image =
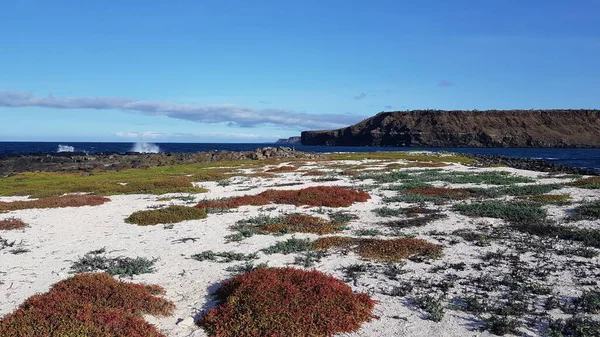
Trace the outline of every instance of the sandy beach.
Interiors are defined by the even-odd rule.
[[[497,167],[479,168],[451,162],[439,167],[419,167],[404,159],[366,160],[284,162],[258,167],[236,169],[237,176],[217,181],[194,182],[195,186],[207,189],[206,193],[131,194],[107,196],[111,201],[97,206],[13,210],[0,214],[0,219],[17,217],[30,226],[23,229],[0,231],[0,238],[13,245],[0,248],[0,317],[9,314],[33,294],[46,292],[55,283],[73,276],[72,265],[91,251],[103,249],[106,257],[141,257],[154,261],[152,272],[116,278],[139,283],[160,285],[166,289],[165,298],[175,303],[174,316],[158,318],[150,315],[144,317],[167,337],[210,336],[205,330],[194,323],[217,303],[211,295],[221,282],[236,274],[226,268],[243,265],[244,261],[218,262],[209,260],[199,261],[191,256],[207,251],[258,254],[250,263],[279,267],[291,266],[317,270],[342,280],[356,292],[367,292],[376,302],[374,312],[379,318],[366,323],[357,331],[339,336],[494,336],[491,316],[506,317],[519,323],[507,335],[536,336],[546,334],[549,320],[572,317],[566,307],[585,290],[596,290],[600,266],[598,247],[589,242],[513,229],[514,221],[497,217],[469,215],[470,209],[456,208],[458,204],[533,202],[515,191],[483,195],[480,191],[534,185],[553,185],[544,195],[569,195],[561,202],[535,201],[551,224],[600,231],[600,220],[589,218],[571,219],[574,208],[599,200],[600,190],[569,185],[582,177]],[[304,252],[267,254],[263,249],[292,238],[316,240],[324,235],[310,233],[256,234],[237,241],[230,240],[237,222],[260,216],[279,217],[297,212],[328,220],[332,214],[340,211],[353,216],[335,236],[388,239],[406,237],[422,239],[442,247],[442,255],[436,258],[408,258],[398,263],[363,258],[353,250],[331,249],[309,267],[298,262]],[[124,221],[135,212],[176,205],[193,206],[202,201],[258,194],[268,190],[295,190],[315,186],[335,186],[368,192],[370,199],[347,207],[298,206],[287,204],[249,205],[209,212],[207,218],[170,224],[139,226]],[[433,188],[440,195],[412,193],[424,198],[408,199],[400,184],[424,173],[428,176],[419,182]],[[502,172],[503,177],[522,178],[524,182],[464,182],[450,177],[475,175],[487,172]],[[509,298],[521,292],[526,308],[517,313],[497,314],[501,308],[489,308]],[[465,304],[465,298],[489,299],[488,308],[477,312]],[[411,207],[427,208],[434,216],[396,211]],[[272,168],[294,166],[288,171],[272,172],[270,177],[255,176]],[[386,179],[381,178],[394,172],[408,172],[408,178]],[[0,197],[1,202],[28,200],[26,196]],[[471,193],[457,198],[445,198],[444,190],[454,193]],[[598,320],[598,312],[576,311]],[[561,303],[553,307],[547,305],[551,296]],[[425,218],[421,224],[404,220]],[[341,174],[345,170],[356,170],[354,175]],[[505,275],[514,276],[512,284]]]

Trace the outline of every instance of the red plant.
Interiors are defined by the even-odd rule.
[[[26,223],[19,219],[15,218],[7,218],[9,219],[0,220],[0,230],[13,230],[20,229],[28,227]]]
[[[293,171],[297,170],[297,167],[293,166],[279,166],[281,167],[276,167],[268,170],[265,172],[271,173],[280,172],[284,172]]]
[[[333,334],[358,330],[363,323],[375,318],[372,312],[375,303],[366,293],[354,294],[349,286],[339,280],[315,270],[308,271],[287,267],[289,268],[262,268],[236,277],[222,283],[216,294],[221,304],[202,317],[200,324],[214,337],[261,337],[265,336],[278,337],[332,336]]]
[[[358,191],[346,188],[330,186],[318,186],[314,187],[310,187],[298,190],[268,190],[254,196],[245,196],[237,197],[221,201],[211,201],[201,202],[195,207],[204,208],[235,208],[244,205],[265,205],[269,203],[301,205],[335,207],[346,207],[350,206],[355,202],[363,202],[370,199],[369,194],[363,191]]]
[[[8,211],[25,209],[44,208],[74,207],[85,206],[95,206],[103,204],[111,200],[107,198],[93,195],[67,195],[63,196],[52,196],[33,200],[6,202],[0,202],[0,211]]]
[[[117,281],[106,273],[96,274],[79,274],[55,284],[47,293],[34,295],[28,299],[17,309],[0,320],[0,337],[52,337],[75,336],[98,337],[164,337],[154,326],[143,320],[141,314],[164,315],[171,315],[174,308],[174,303],[155,296],[164,293],[164,289],[155,285],[144,285]]]

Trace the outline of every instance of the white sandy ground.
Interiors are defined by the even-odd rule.
[[[131,281],[161,285],[167,290],[166,298],[173,301],[177,307],[174,316],[165,318],[146,317],[168,337],[207,336],[204,330],[194,325],[176,324],[181,320],[198,317],[200,313],[214,305],[209,294],[222,281],[232,276],[225,268],[241,262],[222,263],[193,261],[189,256],[207,250],[252,253],[293,236],[300,238],[317,238],[317,235],[303,234],[279,236],[257,235],[239,242],[226,243],[224,237],[232,233],[229,227],[239,220],[263,214],[276,215],[297,212],[319,215],[324,208],[312,207],[297,207],[290,205],[244,206],[222,214],[210,214],[206,219],[177,223],[172,228],[161,225],[143,227],[125,223],[124,219],[134,212],[158,205],[185,204],[181,201],[157,201],[158,195],[119,195],[110,197],[111,201],[101,206],[72,208],[23,210],[2,214],[0,218],[17,217],[31,225],[27,229],[15,231],[0,231],[0,236],[30,251],[15,256],[6,249],[0,251],[0,317],[7,314],[33,294],[47,291],[51,285],[70,276],[70,265],[89,251],[105,247],[108,256],[115,256],[158,258],[153,273],[134,276]],[[426,319],[424,314],[398,297],[382,295],[380,290],[393,287],[385,278],[365,278],[356,283],[348,283],[356,291],[367,291],[377,302],[375,313],[381,318],[364,324],[359,331],[339,336],[493,336],[474,329],[477,320],[471,315],[458,311],[448,310],[442,322],[436,323]],[[235,177],[226,187],[210,182],[196,184],[208,188],[210,192],[195,195],[195,201],[259,193],[269,188],[292,189],[323,185],[356,187],[373,183],[369,181],[356,181],[341,175],[342,180],[326,182],[314,182],[315,176],[302,176],[302,172],[286,172],[273,179]],[[408,233],[438,243],[428,232],[435,231],[451,232],[462,228],[474,228],[483,222],[491,226],[503,226],[503,221],[496,219],[472,219],[450,211],[451,206],[438,206],[449,216],[423,227],[404,230]],[[461,243],[454,245],[445,245],[444,256],[439,260],[419,263],[407,261],[404,268],[409,271],[406,277],[423,274],[432,266],[445,263],[475,262],[482,251],[494,251],[494,245],[483,248]],[[358,215],[359,219],[351,221],[345,234],[351,235],[352,230],[382,228],[374,224],[390,219],[377,217],[371,210],[383,206],[382,195],[394,195],[394,191],[371,190],[372,200],[339,209]],[[351,253],[347,255],[332,254],[315,265],[316,269],[342,279],[341,267],[360,262],[360,258]],[[485,170],[507,171],[520,175],[539,179],[540,183],[566,182],[571,180],[549,177],[544,173],[506,168],[475,169],[453,163],[444,170],[475,172]],[[261,252],[256,263],[266,262],[269,266],[280,267],[292,264],[295,255],[266,255]],[[575,202],[598,199],[599,191],[565,188],[551,193],[569,193]],[[582,291],[564,276],[559,287],[561,293],[575,295]],[[563,218],[566,206],[546,206],[551,217]],[[326,163],[316,162],[305,165],[301,169],[318,169],[333,171]],[[386,170],[379,161],[344,161],[348,164],[371,164],[380,169]],[[476,186],[441,183],[435,185],[452,187]],[[22,197],[3,197],[0,201],[24,200]],[[599,223],[587,221],[578,225],[598,227]],[[522,329],[523,335],[534,336],[538,332]],[[272,186],[294,182],[303,184],[295,186]],[[184,238],[195,238],[185,242],[174,242]],[[390,206],[410,206],[404,203],[396,203]],[[591,260],[598,263],[597,257]]]

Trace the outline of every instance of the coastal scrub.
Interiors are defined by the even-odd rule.
[[[354,294],[351,288],[341,281],[315,270],[309,271],[287,267],[289,268],[260,268],[222,283],[216,294],[217,300],[221,303],[202,317],[199,323],[214,337],[245,336],[249,337],[276,336],[300,337],[309,336],[329,336],[339,333],[357,331],[363,323],[376,317],[372,313],[375,303],[366,293]]]

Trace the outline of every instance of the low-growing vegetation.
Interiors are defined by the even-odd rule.
[[[258,257],[256,253],[247,254],[241,253],[237,253],[229,251],[227,252],[215,252],[208,250],[210,251],[204,251],[200,253],[192,255],[191,258],[200,261],[210,261],[222,263],[226,263],[236,261],[251,261],[257,259]]]
[[[433,258],[441,257],[442,247],[421,239],[409,238],[401,238],[385,240],[384,239],[358,238],[331,236],[318,239],[311,244],[312,249],[325,250],[335,248],[348,249],[353,251],[363,258],[383,262],[399,262],[407,258],[418,255]]]
[[[111,200],[107,198],[93,195],[66,195],[64,196],[54,196],[42,198],[34,200],[4,202],[0,202],[0,212],[28,209],[53,208],[71,207],[90,206],[99,206]]]
[[[470,216],[498,218],[515,223],[537,223],[542,221],[546,218],[547,214],[545,210],[541,208],[539,204],[519,201],[504,202],[496,201],[486,201],[482,202],[477,202],[469,204],[458,204],[454,206],[455,210],[464,215]]]
[[[0,221],[0,230],[12,230],[23,229],[28,227],[28,224],[24,222],[20,219],[12,217],[13,218],[9,218],[1,220]]]
[[[293,166],[281,166],[273,168],[267,170],[266,172],[268,173],[287,172],[293,171],[297,170],[297,167]]]
[[[156,296],[165,293],[164,289],[155,285],[143,285],[118,281],[104,273],[97,274],[79,274],[55,284],[48,292],[32,296],[11,313],[2,318],[0,322],[0,335],[4,337],[68,337],[164,337],[156,327],[143,320],[142,315],[167,316],[171,315],[175,307],[173,303]]]
[[[330,336],[334,334],[358,330],[363,323],[375,318],[372,312],[375,303],[366,293],[354,294],[351,288],[339,280],[315,270],[309,271],[291,268],[260,268],[245,274],[240,275],[222,283],[215,295],[220,304],[202,317],[199,323],[214,337],[245,336],[251,337],[276,336],[302,337],[307,336]]]
[[[590,202],[582,204],[576,207],[572,210],[573,214],[571,215],[571,219],[576,220],[596,220],[600,219],[600,201],[593,201],[595,202]]]
[[[213,208],[221,209],[234,208],[245,205],[262,206],[270,203],[283,204],[292,204],[298,206],[304,205],[313,206],[338,207],[347,207],[356,202],[363,202],[371,199],[368,193],[340,187],[326,186],[317,186],[296,190],[267,190],[257,195],[236,197],[220,201],[207,201],[201,202],[195,207],[208,209]]]
[[[163,208],[139,211],[135,212],[128,217],[125,222],[142,226],[148,226],[160,224],[165,224],[176,223],[188,220],[193,220],[202,219],[207,217],[206,210],[199,208],[173,205]]]
[[[600,177],[596,176],[592,177],[578,179],[566,185],[570,186],[587,189],[600,189]]]
[[[339,223],[328,221],[319,217],[296,213],[278,217],[261,216],[239,221],[232,228],[242,233],[271,234],[304,233],[312,233],[322,235],[335,233],[343,229],[343,225]]]
[[[194,187],[192,183],[202,181],[219,181],[233,176],[232,169],[210,169],[218,163],[204,163],[189,165],[177,165],[165,167],[152,167],[145,169],[132,169],[120,171],[101,171],[89,173],[35,172],[25,172],[0,179],[0,196],[30,196],[36,198],[51,196],[58,196],[71,193],[89,193],[106,196],[121,194],[134,194],[197,193],[207,192],[205,188]]]
[[[157,259],[150,259],[139,257],[134,258],[126,257],[108,257],[102,254],[106,251],[103,249],[92,251],[88,253],[75,262],[71,267],[71,272],[76,273],[84,273],[102,271],[106,272],[111,275],[130,276],[154,272],[153,271],[153,266]]]

